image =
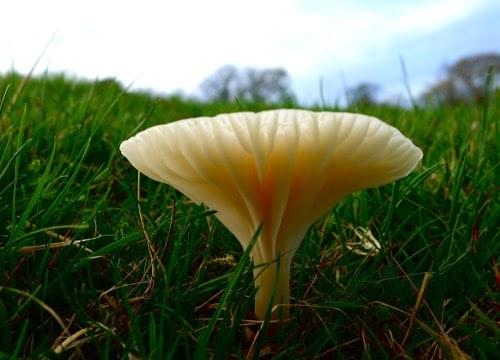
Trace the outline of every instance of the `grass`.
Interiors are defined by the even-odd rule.
[[[500,93],[492,94],[486,105],[405,109],[381,105],[350,109],[379,117],[397,127],[425,151],[423,162],[412,175],[394,184],[353,194],[312,226],[292,263],[292,319],[273,331],[253,318],[253,286],[250,260],[230,233],[201,205],[193,204],[174,189],[140,176],[118,152],[120,141],[151,125],[188,117],[234,111],[265,109],[261,104],[204,103],[173,97],[165,99],[125,91],[112,80],[90,83],[70,81],[60,76],[46,76],[26,81],[13,73],[0,78],[0,358],[123,358],[136,359],[251,358],[259,356],[280,359],[468,358],[489,359],[497,357],[500,346],[500,262],[499,144]],[[358,227],[370,230],[383,246],[376,256],[359,256],[348,249]]]

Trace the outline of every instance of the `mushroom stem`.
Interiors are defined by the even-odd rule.
[[[255,297],[255,314],[258,319],[265,319],[268,311],[270,311],[269,320],[279,320],[286,319],[289,315],[289,307],[287,306],[290,302],[290,289],[289,284],[291,256],[280,256],[273,261],[268,263],[255,264],[254,269],[254,280],[257,291]],[[286,306],[274,307],[279,304],[283,304]]]

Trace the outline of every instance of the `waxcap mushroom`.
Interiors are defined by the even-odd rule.
[[[359,114],[280,109],[256,113],[246,112],[223,114],[212,117],[191,118],[148,128],[120,144],[121,153],[142,173],[155,180],[171,185],[195,201],[205,203],[209,208],[218,211],[215,215],[235,236],[245,249],[261,223],[262,227],[252,251],[255,284],[257,288],[255,303],[256,316],[262,320],[272,308],[271,318],[288,317],[288,306],[277,308],[277,304],[290,304],[289,280],[291,260],[311,224],[351,192],[389,183],[405,176],[413,170],[422,157],[422,151],[396,129],[376,118]]]

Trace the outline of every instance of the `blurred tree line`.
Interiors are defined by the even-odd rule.
[[[291,88],[291,81],[287,72],[281,68],[260,69],[248,68],[241,69],[231,65],[225,65],[210,76],[201,84],[201,90],[206,100],[213,101],[219,101],[230,102],[236,99],[248,102],[266,104],[278,104],[295,103],[296,97]],[[461,58],[454,63],[445,67],[441,79],[433,84],[421,94],[419,101],[424,104],[436,104],[481,103],[485,96],[485,85],[487,73],[490,65],[495,73],[500,72],[500,53],[483,53]],[[368,105],[378,103],[377,97],[380,87],[376,84],[368,82],[362,82],[346,89],[346,96],[349,105]],[[500,81],[494,80],[491,85],[491,90],[500,88]]]
[[[291,82],[288,73],[283,68],[258,69],[250,68],[240,69],[230,65],[225,65],[218,70],[201,84],[201,89],[205,97],[211,101],[232,101],[236,99],[254,103],[286,103],[295,101],[295,96],[291,88]]]
[[[492,89],[486,89],[486,79],[489,67],[491,66],[494,74],[500,72],[500,54],[494,53],[483,53],[462,58],[450,65],[445,67],[444,77],[435,83],[421,95],[424,103],[437,103],[446,104],[469,103],[471,102],[482,103],[484,99],[486,90],[491,91],[499,87],[499,81],[494,79],[490,85]]]

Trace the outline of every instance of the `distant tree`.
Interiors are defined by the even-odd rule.
[[[459,91],[454,82],[454,81],[448,78],[446,78],[437,82],[429,87],[422,95],[422,100],[426,103],[449,104],[456,104],[465,101],[464,94]]]
[[[290,80],[286,70],[279,68],[273,69],[265,69],[261,70],[251,69],[246,69],[246,78],[247,84],[242,89],[243,91],[238,95],[242,98],[249,101],[275,103],[283,103],[294,99],[294,95],[290,89]]]
[[[295,96],[290,88],[290,80],[287,71],[281,68],[261,69],[248,68],[246,69],[239,69],[231,65],[226,65],[217,70],[215,73],[202,82],[200,87],[204,95],[208,100],[215,101],[230,101],[236,98],[250,102],[273,103],[281,103],[295,100]]]
[[[484,86],[489,66],[493,67],[494,72],[500,72],[500,54],[494,53],[485,53],[466,57],[459,60],[446,68],[444,78],[433,85],[423,93],[422,97],[425,102],[437,102],[451,104],[462,102],[482,102],[484,98]],[[497,83],[492,85],[497,88]]]
[[[368,82],[362,82],[357,85],[347,89],[347,98],[349,105],[366,105],[375,104],[377,101],[376,96],[380,89],[380,87],[376,84]]]
[[[229,65],[225,65],[217,70],[215,73],[202,82],[201,89],[204,94],[209,100],[228,101],[233,99],[240,86],[240,76],[236,67]]]

